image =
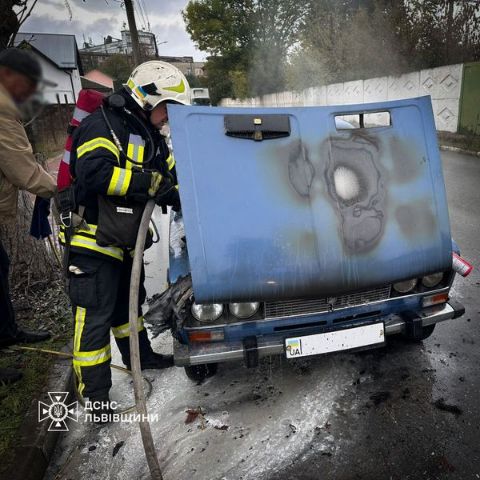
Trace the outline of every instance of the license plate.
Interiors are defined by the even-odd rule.
[[[376,324],[346,329],[337,331],[285,339],[286,353],[286,358],[295,358],[346,350],[373,345],[383,344],[385,342],[384,323],[376,323]]]

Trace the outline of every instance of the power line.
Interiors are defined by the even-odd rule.
[[[134,1],[133,3],[133,7],[137,16],[140,18],[141,18],[143,24],[142,26],[142,30],[146,30],[147,26],[147,23],[145,19],[141,5],[139,1]]]
[[[145,30],[150,30],[150,25],[148,16],[145,5],[143,0],[137,0],[136,2],[140,11],[140,14],[145,25]]]
[[[151,31],[151,29],[149,17],[147,8],[145,0],[139,0],[140,3],[142,7],[145,14],[145,15],[147,22],[148,31]]]

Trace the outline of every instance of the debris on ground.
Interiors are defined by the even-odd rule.
[[[208,419],[208,424],[214,428],[215,429],[225,431],[229,429],[229,426],[222,422],[221,420],[217,419]]]
[[[464,412],[461,408],[456,405],[447,404],[444,399],[445,398],[440,398],[433,402],[434,406],[440,410],[452,413],[457,416],[461,415]]]
[[[201,415],[202,417],[204,416],[204,412],[202,411],[201,407],[199,407],[195,409],[186,409],[187,417],[185,420],[185,424],[189,424],[194,422],[197,418],[197,417]]]
[[[114,447],[112,453],[112,457],[115,457],[121,448],[125,443],[124,441],[119,441]]]
[[[391,393],[387,391],[381,391],[373,394],[369,397],[370,399],[374,404],[376,406],[386,401],[391,397]]]

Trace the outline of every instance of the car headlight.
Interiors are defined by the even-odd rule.
[[[432,288],[438,285],[442,280],[444,275],[443,272],[439,272],[429,275],[428,275],[422,278],[422,283],[425,287],[430,288]]]
[[[229,306],[230,312],[235,316],[241,319],[251,318],[259,309],[259,302],[249,302],[247,303],[230,303]]]
[[[413,290],[415,287],[417,283],[417,279],[412,279],[404,281],[393,284],[393,288],[399,293],[407,293]]]
[[[199,304],[193,303],[191,309],[192,314],[197,321],[202,322],[209,322],[217,320],[221,316],[223,312],[223,304]]]

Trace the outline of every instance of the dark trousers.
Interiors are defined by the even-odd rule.
[[[18,330],[15,319],[15,315],[10,297],[9,282],[8,278],[10,262],[6,252],[0,240],[0,340],[16,336]]]
[[[114,335],[124,363],[128,365],[130,356],[129,341],[129,294],[132,259],[127,252],[122,263],[80,254],[72,253],[68,264],[78,268],[82,273],[70,273],[69,291],[75,322],[73,367],[78,380],[79,393],[88,398],[97,398],[106,396],[112,384],[110,366],[111,360],[110,329]],[[137,325],[139,334],[141,362],[153,353],[143,322],[141,307],[147,295],[144,286],[144,271],[142,275],[139,296],[139,316]]]

